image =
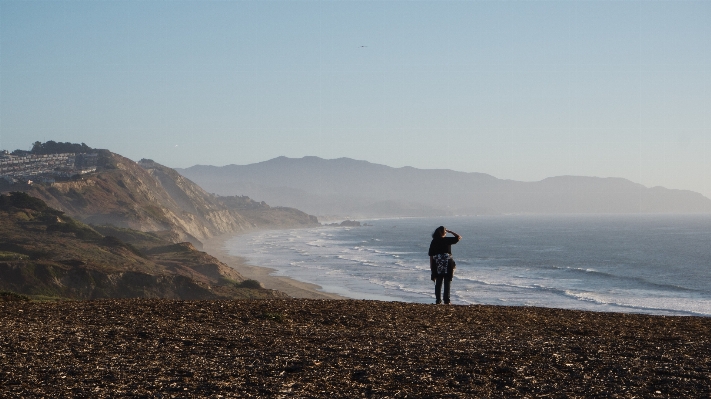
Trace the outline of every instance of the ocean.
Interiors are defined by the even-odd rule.
[[[325,291],[351,298],[424,303],[434,303],[434,284],[430,279],[428,249],[432,233],[440,224],[462,235],[464,239],[451,248],[457,267],[452,285],[452,303],[530,306],[667,315],[694,315],[711,316],[711,215],[634,215],[532,216],[497,216],[381,219],[365,221],[368,227],[327,227],[256,232],[234,237],[225,243],[230,254],[245,257],[250,264],[276,269],[275,274],[319,285]]]

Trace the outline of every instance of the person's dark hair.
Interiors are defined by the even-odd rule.
[[[445,231],[446,230],[444,226],[440,226],[433,232],[432,237],[433,238],[438,238],[442,237],[442,236]]]

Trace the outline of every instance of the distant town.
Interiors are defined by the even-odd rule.
[[[50,141],[46,143],[35,142],[31,151],[16,150],[11,153],[6,150],[0,151],[0,183],[12,185],[17,184],[52,183],[58,180],[66,180],[81,175],[96,171],[99,154],[84,144],[58,143]],[[73,150],[80,150],[75,152],[59,152],[66,149]]]

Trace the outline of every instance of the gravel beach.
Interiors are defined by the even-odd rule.
[[[315,398],[348,397],[453,397],[627,397],[708,397],[711,393],[711,318],[657,316],[518,307],[425,305],[394,302],[342,300],[281,299],[228,301],[111,300],[46,303],[32,302],[0,302],[0,397],[302,397]]]

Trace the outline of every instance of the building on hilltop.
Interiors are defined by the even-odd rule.
[[[57,178],[70,178],[77,175],[95,172],[98,164],[98,153],[84,153],[32,154],[14,155],[8,154],[6,150],[4,154],[0,154],[0,177],[12,184],[17,181],[26,181],[31,178],[39,182],[52,182]]]

